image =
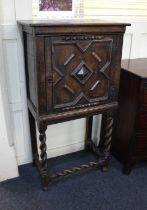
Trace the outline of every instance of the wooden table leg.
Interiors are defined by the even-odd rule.
[[[36,131],[36,127],[35,120],[30,111],[29,112],[29,121],[30,129],[31,141],[32,151],[33,161],[33,165],[37,165],[35,163],[36,158],[37,159],[39,160],[39,157],[37,144]]]
[[[45,134],[47,127],[47,125],[43,123],[40,123],[39,127],[39,131],[40,135],[39,133],[40,147],[40,169],[39,167],[42,183],[42,187],[44,191],[47,191],[48,190],[49,178],[47,174],[47,154],[46,152],[47,148],[46,141],[46,132]]]
[[[85,142],[85,150],[89,150],[90,149],[89,145],[89,141],[92,140],[92,130],[93,120],[93,116],[90,116],[86,118],[86,127]]]
[[[106,115],[106,119],[105,126],[106,124],[105,131],[104,142],[103,151],[104,159],[105,157],[106,161],[103,167],[102,168],[103,171],[107,171],[108,170],[108,166],[110,157],[110,151],[112,136],[113,120],[112,113],[110,112],[111,113],[107,113]]]

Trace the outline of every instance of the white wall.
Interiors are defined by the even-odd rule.
[[[5,179],[16,177],[18,176],[18,171],[16,159],[14,147],[10,145],[8,140],[9,138],[8,132],[8,128],[6,120],[7,119],[5,114],[4,114],[6,110],[4,110],[4,101],[7,99],[4,99],[3,95],[5,91],[0,87],[0,114],[1,118],[0,131],[0,156],[0,181],[7,180]]]
[[[0,17],[1,31],[2,37],[1,37],[3,52],[4,60],[3,66],[7,80],[8,96],[9,104],[9,108],[11,115],[11,126],[12,138],[8,138],[11,146],[14,145],[17,161],[19,165],[30,162],[32,160],[31,156],[30,137],[29,132],[26,99],[23,56],[23,52],[21,39],[21,35],[18,31],[16,23],[16,19],[31,19],[31,0],[9,0],[9,3],[4,0],[1,0],[0,4]],[[82,149],[84,144],[85,120],[81,119],[79,120],[48,126],[47,133],[48,157],[51,157],[75,151]],[[123,58],[128,58],[147,57],[147,21],[141,20],[135,22],[130,19],[132,26],[127,28],[127,32],[124,39]],[[95,136],[99,136],[99,133],[95,132]],[[10,152],[8,149],[8,156]],[[98,118],[95,119],[100,121]],[[95,123],[96,128],[97,123]]]
[[[3,48],[2,37],[2,29],[0,25],[0,181],[4,180],[18,176],[18,170],[16,156],[15,149],[13,145],[11,140],[12,136],[11,117],[9,109],[9,101],[7,92],[8,92],[5,75],[3,57],[4,59],[2,52]]]

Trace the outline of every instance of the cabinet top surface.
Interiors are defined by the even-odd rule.
[[[69,20],[64,19],[62,20],[22,20],[16,21],[19,23],[17,24],[32,26],[32,27],[36,27],[53,26],[63,26],[67,25],[76,26],[80,25],[87,26],[99,25],[102,26],[130,26],[130,24],[128,23],[123,23],[108,21],[101,20],[95,19],[67,19]]]
[[[122,60],[121,66],[124,70],[136,75],[142,78],[147,78],[147,58],[139,58],[137,59],[132,59]]]

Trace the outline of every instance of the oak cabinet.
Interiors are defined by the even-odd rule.
[[[46,138],[45,133],[47,125],[79,118],[87,117],[87,126],[85,148],[91,147],[98,155],[98,149],[91,140],[92,118],[93,114],[105,113],[107,121],[105,141],[105,145],[103,149],[103,153],[97,163],[90,164],[91,166],[98,165],[106,166],[108,162],[111,142],[111,138],[113,119],[113,113],[116,109],[118,105],[117,99],[120,73],[120,67],[123,39],[123,35],[127,24],[123,23],[113,23],[93,20],[89,21],[79,20],[63,20],[61,21],[19,21],[18,23],[22,26],[24,45],[25,64],[26,74],[27,92],[31,134],[33,155],[34,160],[38,167],[40,172],[44,191],[53,177],[47,175],[47,167]],[[41,144],[40,146],[41,152],[39,161],[38,150],[36,140],[35,121],[37,122]],[[66,175],[70,173],[69,169],[62,174]]]

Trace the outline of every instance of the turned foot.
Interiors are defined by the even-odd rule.
[[[48,176],[44,176],[41,178],[42,186],[43,191],[48,191],[48,189],[49,181]]]
[[[108,172],[108,163],[102,166],[102,171],[104,172]]]
[[[51,179],[52,181],[51,177],[50,177],[47,175],[42,175],[41,179],[42,183],[42,187],[43,191],[48,191],[49,185],[50,182],[51,184]]]
[[[48,187],[49,189],[48,184],[47,185],[43,184],[42,185],[42,190],[44,191],[48,191]]]

